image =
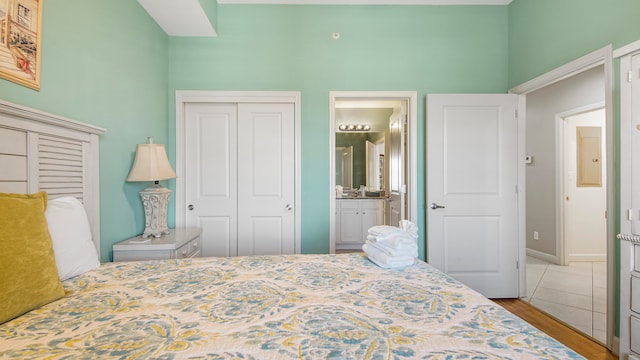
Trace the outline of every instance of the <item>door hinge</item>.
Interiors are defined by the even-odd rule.
[[[627,219],[630,221],[634,220],[633,219],[633,209],[628,209],[627,212]]]
[[[515,185],[515,192],[517,195],[518,191],[518,185]]]
[[[408,123],[408,116],[409,115],[405,114],[404,113],[403,118],[404,125],[407,125]]]
[[[633,73],[632,71],[628,71],[627,76],[627,82],[630,82],[628,83],[632,82],[633,78]]]
[[[516,269],[519,269],[519,261],[516,261]]]
[[[518,109],[515,109],[515,118],[518,119]]]

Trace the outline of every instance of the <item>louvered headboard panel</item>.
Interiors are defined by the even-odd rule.
[[[50,198],[65,196],[74,196],[84,204],[91,225],[94,242],[99,253],[100,247],[99,147],[97,138],[106,131],[101,128],[0,100],[0,192],[27,193],[46,191]]]
[[[38,171],[39,189],[47,192],[51,198],[63,196],[74,196],[82,201],[84,197],[84,175],[83,142],[78,140],[66,139],[43,135],[40,134],[38,144]]]

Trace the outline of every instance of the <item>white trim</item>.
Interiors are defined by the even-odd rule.
[[[615,264],[615,216],[615,193],[617,181],[615,174],[614,144],[613,89],[613,54],[611,44],[599,49],[516,87],[510,89],[509,92],[523,96],[529,93],[600,65],[604,65],[606,127],[607,157],[607,180],[609,185],[607,189],[607,213],[611,216],[607,216],[607,348],[611,349],[614,334],[615,277],[616,271]]]
[[[106,129],[67,118],[42,111],[30,108],[2,100],[0,100],[0,112],[4,115],[10,115],[13,117],[18,118],[22,121],[27,120],[34,123],[50,125],[61,128],[73,130],[90,134],[103,135],[106,131]]]
[[[627,218],[627,211],[632,209],[632,183],[633,177],[632,172],[633,168],[632,164],[633,124],[632,118],[633,114],[632,84],[626,80],[626,73],[633,70],[632,58],[634,54],[630,53],[620,58],[620,157],[619,161],[620,173],[620,234],[632,234],[632,221]],[[619,270],[621,278],[619,296],[620,325],[619,333],[622,338],[618,338],[617,353],[624,355],[630,353],[630,324],[629,320],[630,309],[631,285],[627,274],[633,269],[632,258],[632,247],[629,241],[620,241],[620,257]]]
[[[517,243],[518,255],[518,271],[519,297],[527,297],[526,268],[526,213],[526,166],[523,161],[526,155],[526,96],[518,96],[517,115],[518,159],[517,170],[518,176],[517,183],[518,193],[517,191],[518,211],[517,217],[518,235]]]
[[[301,131],[301,92],[293,91],[189,91],[177,90],[176,95],[176,192],[175,222],[177,226],[186,226],[186,207],[185,196],[186,192],[184,175],[185,171],[185,109],[186,103],[289,103],[294,104],[295,150],[295,198],[294,202],[295,222],[295,253],[301,253],[301,151],[300,147]]]
[[[545,261],[551,263],[555,263],[556,257],[552,255],[536,250],[530,249],[526,249],[526,255],[529,256],[533,257],[537,259]]]
[[[605,47],[592,52],[573,61],[548,72],[520,85],[514,87],[509,90],[509,93],[520,94],[527,94],[541,88],[555,83],[567,78],[595,67],[604,63],[608,53],[611,53],[611,44]]]
[[[513,0],[218,0],[218,4],[247,4],[282,5],[509,5]]]
[[[330,253],[335,253],[336,210],[335,187],[335,112],[336,107],[335,103],[337,99],[352,100],[382,100],[386,101],[399,100],[408,102],[408,127],[409,135],[407,141],[409,169],[407,169],[408,175],[409,194],[407,207],[408,211],[407,218],[411,221],[417,224],[418,220],[417,199],[418,201],[417,184],[417,124],[418,120],[417,109],[417,91],[330,91],[329,95],[330,99],[329,137],[330,141],[329,148],[329,160],[330,187],[328,192],[330,195]]]
[[[636,52],[640,51],[640,39],[629,44],[623,46],[613,51],[613,58],[618,58],[632,54]]]

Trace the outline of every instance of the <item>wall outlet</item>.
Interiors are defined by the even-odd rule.
[[[533,240],[539,240],[539,233],[536,231],[534,231],[533,234]]]

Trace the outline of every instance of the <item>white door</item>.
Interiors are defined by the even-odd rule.
[[[185,183],[185,197],[187,206],[186,219],[186,226],[202,227],[202,256],[237,256],[238,223],[237,218],[238,209],[237,194],[237,104],[201,103],[190,103],[185,106]]]
[[[404,140],[406,112],[403,107],[399,109],[395,109],[391,116],[389,124],[389,183],[388,224],[394,226],[398,226],[400,220],[405,219],[405,198],[406,194],[405,171],[405,138]]]
[[[294,254],[295,250],[295,218],[293,209],[295,197],[294,149],[294,104],[239,104],[238,121],[238,128],[238,255]]]
[[[454,95],[437,94],[427,96],[427,246],[429,263],[488,297],[495,298],[518,298],[518,288],[517,175],[517,124],[515,115],[517,107],[517,96],[502,94]]]
[[[186,226],[198,226],[202,228],[203,256],[233,256],[237,255],[295,253],[295,213],[293,209],[295,197],[294,128],[293,104],[252,104],[190,103],[185,106],[185,131],[186,135],[185,158],[185,197],[188,209],[186,216]]]

